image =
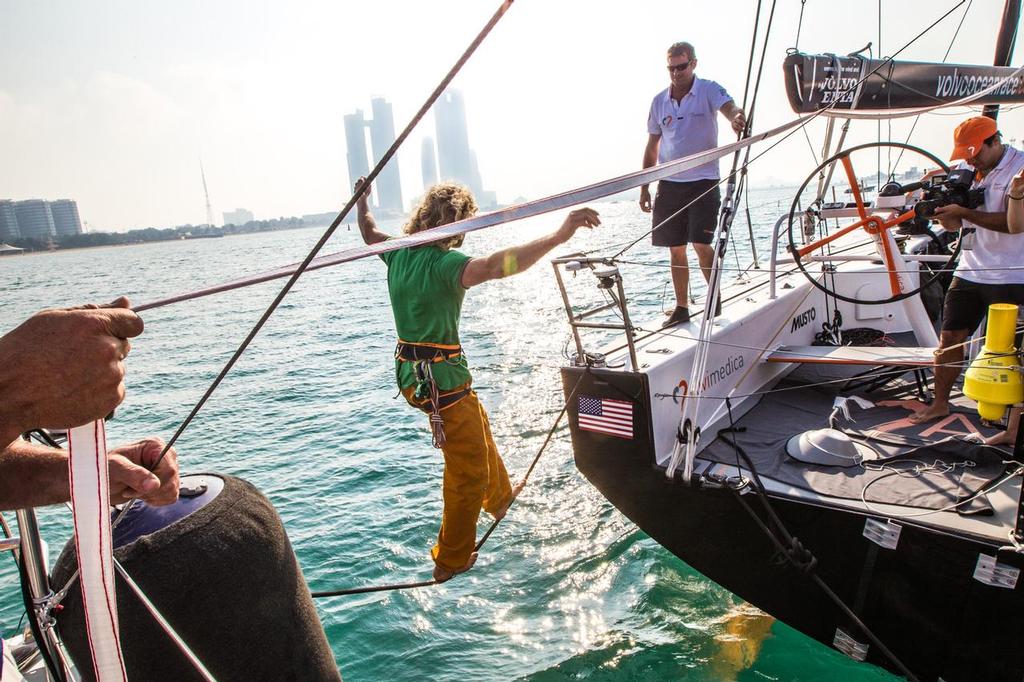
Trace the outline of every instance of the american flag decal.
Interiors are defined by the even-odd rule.
[[[618,400],[581,396],[578,399],[578,422],[579,428],[623,438],[633,439],[633,402]]]

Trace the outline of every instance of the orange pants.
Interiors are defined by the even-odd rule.
[[[481,508],[491,513],[498,511],[509,502],[512,490],[508,475],[491,434],[488,416],[474,391],[470,391],[463,399],[441,410],[447,444],[442,449],[444,457],[443,492],[443,515],[437,543],[432,550],[434,561],[443,568],[457,571],[466,564],[474,548],[476,540],[476,527]],[[408,402],[418,408],[425,404],[429,410],[429,401],[421,401],[414,397],[415,386],[402,391]]]

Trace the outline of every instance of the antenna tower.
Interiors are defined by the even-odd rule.
[[[200,165],[201,175],[205,198],[206,206],[206,212],[207,226],[212,228],[214,226],[213,221],[213,213],[206,182],[204,168],[200,159]]]

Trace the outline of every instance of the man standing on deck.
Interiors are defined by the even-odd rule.
[[[935,395],[931,404],[910,417],[913,423],[924,423],[949,414],[949,398],[953,384],[959,375],[964,356],[963,343],[976,329],[992,303],[1009,303],[1024,304],[1024,269],[1020,269],[1024,252],[1024,235],[1011,234],[1007,222],[1007,190],[1014,175],[1024,168],[1024,152],[1002,144],[996,121],[983,115],[964,120],[954,131],[954,149],[950,160],[962,160],[958,168],[972,167],[977,173],[972,188],[984,188],[985,201],[979,209],[969,209],[955,204],[936,208],[936,217],[944,229],[952,231],[962,228],[974,228],[975,232],[962,234],[962,250],[952,283],[945,296],[942,327],[934,368]]]
[[[716,147],[718,139],[717,111],[729,120],[734,131],[740,134],[746,126],[745,114],[720,84],[694,76],[697,63],[694,47],[689,42],[678,42],[668,48],[667,63],[671,85],[653,98],[647,124],[649,136],[643,158],[643,168],[671,161]],[[676,307],[662,327],[688,322],[690,318],[688,304],[689,274],[686,244],[692,243],[705,279],[709,281],[713,258],[711,241],[717,222],[721,201],[718,183],[720,179],[718,161],[713,161],[696,168],[679,173],[659,182],[653,207],[653,245],[669,247]],[[652,212],[652,204],[648,186],[643,184],[640,195],[640,209],[645,212]]]

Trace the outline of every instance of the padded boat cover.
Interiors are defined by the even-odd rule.
[[[869,468],[820,466],[798,462],[786,454],[785,445],[792,436],[807,430],[828,427],[835,394],[824,389],[783,384],[779,388],[791,389],[773,393],[736,423],[745,430],[735,433],[723,433],[700,454],[702,458],[735,465],[738,457],[731,444],[733,436],[751,458],[760,475],[800,488],[839,498],[865,499],[870,503],[892,504],[930,509],[941,509],[973,495],[1002,474],[1007,452],[964,439],[972,430],[985,437],[996,433],[995,429],[983,426],[977,414],[958,408],[949,417],[923,425],[911,425],[906,419],[911,413],[910,402],[863,409],[850,403],[850,421],[839,414],[833,426],[877,451],[881,461],[868,463]],[[983,495],[959,508],[961,514],[993,514],[991,506]],[[930,466],[928,471],[916,474],[915,467]]]
[[[173,524],[115,550],[115,556],[166,619],[219,682],[287,681],[338,682],[341,678],[309,592],[280,519],[270,501],[248,482],[224,475],[224,490],[206,505]],[[202,680],[120,578],[115,581],[123,648],[129,680],[151,682],[186,682]],[[82,617],[80,591],[76,585],[68,594],[58,618],[59,630],[84,680],[93,679]],[[69,542],[54,566],[53,581],[56,586],[65,585],[76,567],[74,542]]]

